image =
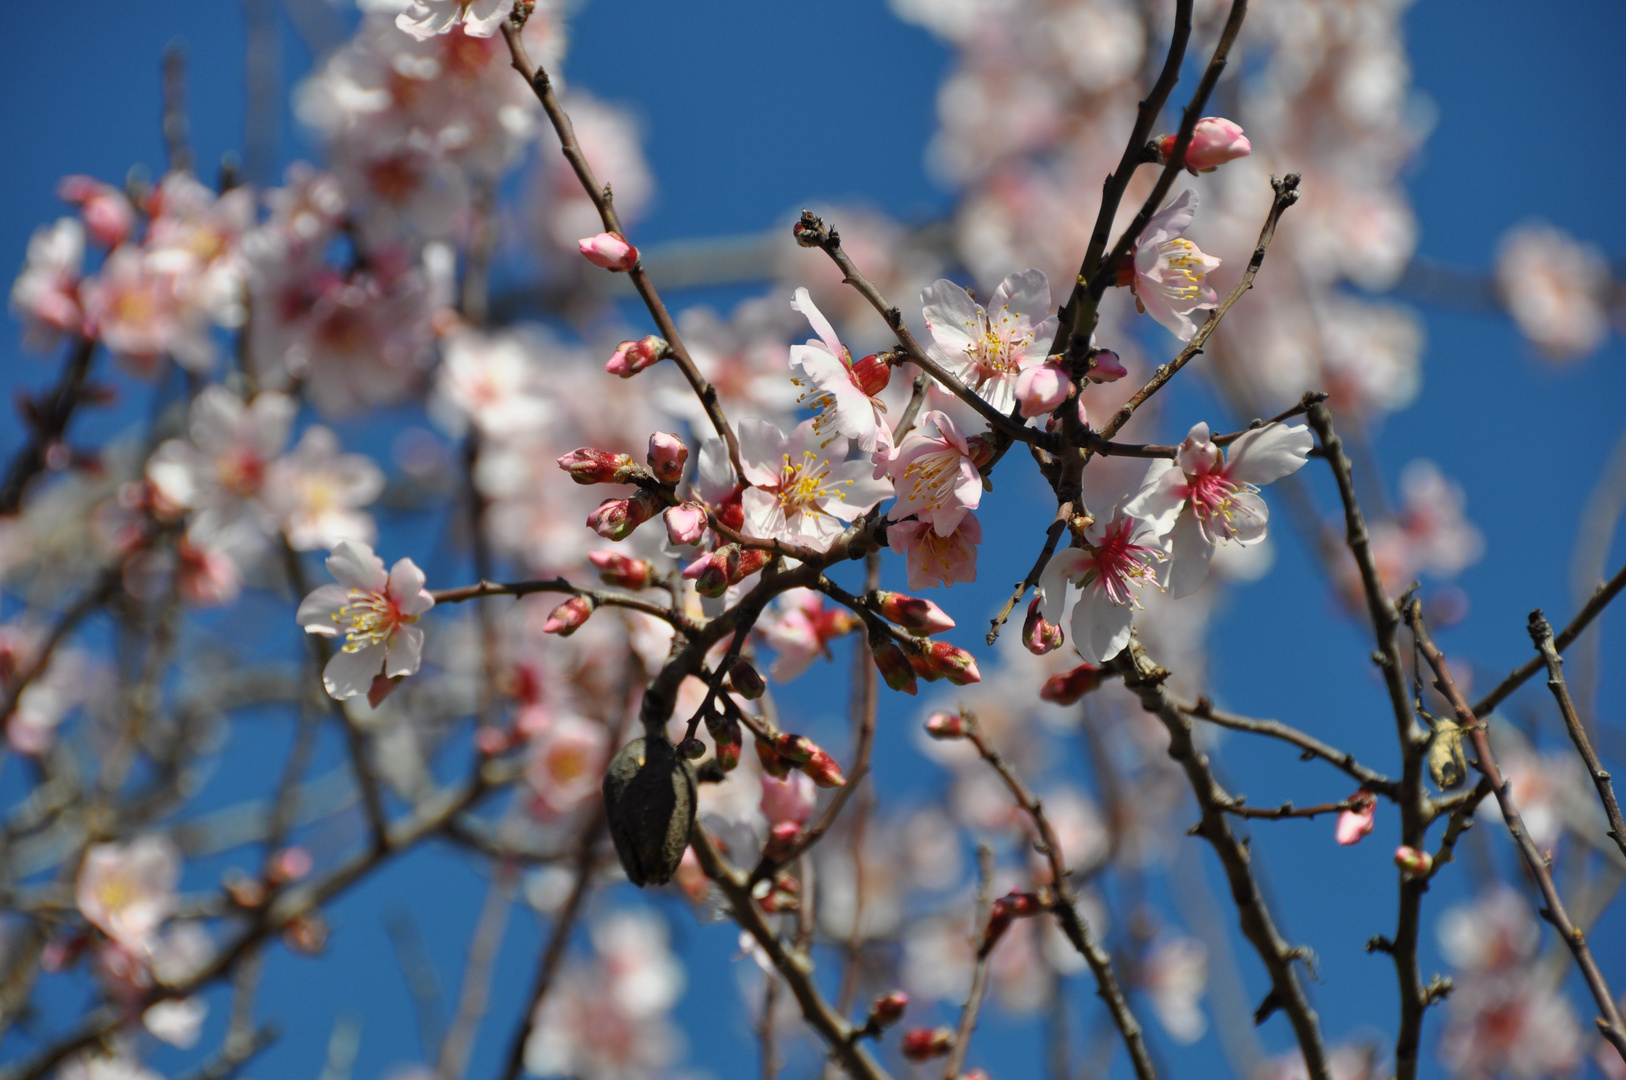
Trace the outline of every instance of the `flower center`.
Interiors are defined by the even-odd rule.
[[[348,594],[349,601],[333,617],[334,621],[344,627],[346,640],[342,648],[345,653],[354,653],[376,644],[384,644],[397,627],[416,621],[416,617],[403,615],[392,600],[385,594],[352,589]]]
[[[1255,512],[1244,504],[1238,502],[1236,496],[1241,492],[1255,493],[1259,488],[1250,484],[1237,484],[1218,471],[1194,476],[1188,476],[1186,495],[1204,537],[1211,543],[1230,539],[1236,532],[1233,522],[1238,515],[1250,520],[1255,517]]]
[[[920,455],[905,468],[903,478],[911,484],[906,501],[913,506],[922,506],[934,511],[939,510],[949,501],[954,481],[959,477],[958,461],[960,456],[955,450],[946,449]]]
[[[1016,334],[1016,325],[1024,316],[1001,307],[997,321],[986,313],[978,312],[979,333],[973,334],[973,342],[966,347],[967,358],[978,369],[979,383],[998,376],[1015,373],[1016,366],[1012,358],[1015,353],[1031,343],[1033,335],[1031,330],[1023,334]]]
[[[1190,254],[1198,250],[1192,242],[1182,237],[1169,240],[1159,245],[1159,250],[1165,269],[1162,291],[1174,297],[1185,300],[1199,299],[1202,294],[1201,284],[1207,274],[1202,262]]]
[[[1166,557],[1159,549],[1132,543],[1133,521],[1126,520],[1109,525],[1101,541],[1093,548],[1094,564],[1086,573],[1081,585],[1094,584],[1105,592],[1114,604],[1141,607],[1135,588],[1150,583],[1156,585],[1156,573],[1153,563]]]
[[[835,485],[828,483],[829,461],[804,450],[801,463],[793,463],[789,455],[784,455],[780,478],[778,498],[787,518],[799,513],[822,512],[817,505],[819,501],[831,498],[845,499],[845,493],[838,488],[851,484],[851,480]]]

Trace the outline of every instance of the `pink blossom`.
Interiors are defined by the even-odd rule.
[[[1549,225],[1527,224],[1510,231],[1501,242],[1495,269],[1497,290],[1524,336],[1550,359],[1561,361],[1581,357],[1597,349],[1609,335],[1609,304],[1612,279],[1607,259],[1595,245],[1584,243]]]
[[[1189,341],[1198,329],[1191,317],[1191,312],[1216,307],[1218,300],[1216,292],[1204,278],[1220,265],[1220,260],[1205,254],[1182,235],[1194,219],[1198,199],[1194,190],[1186,189],[1151,218],[1134,248],[1132,272],[1125,270],[1139,306],[1182,341]]]
[[[1022,629],[1022,641],[1025,648],[1031,653],[1037,656],[1043,656],[1060,647],[1065,642],[1065,636],[1059,626],[1045,619],[1040,609],[1040,599],[1036,597],[1031,603]]]
[[[949,615],[931,601],[891,591],[880,591],[874,594],[876,608],[883,617],[917,636],[924,636],[954,628],[956,623]]]
[[[135,210],[121,190],[88,176],[71,175],[58,182],[57,194],[60,199],[79,206],[85,227],[94,241],[107,249],[115,248],[129,238],[135,223]]]
[[[198,394],[189,411],[188,440],[172,439],[162,443],[147,462],[146,471],[159,511],[170,514],[200,510],[199,527],[210,532],[246,518],[252,520],[265,514],[259,503],[271,463],[284,451],[298,403],[283,394],[266,391],[247,404],[238,395],[220,385],[211,385]]]
[[[1090,381],[1097,383],[1114,382],[1128,375],[1127,369],[1122,363],[1117,353],[1108,349],[1093,349],[1090,355],[1091,366],[1087,376]]]
[[[84,228],[77,220],[63,217],[52,226],[37,228],[29,240],[25,265],[14,283],[10,298],[11,309],[24,323],[24,340],[31,348],[42,349],[49,347],[62,335],[80,332],[83,321],[79,287],[84,250]]]
[[[658,432],[650,436],[647,458],[650,469],[663,484],[675,484],[681,479],[689,454],[688,448],[676,434]]]
[[[933,340],[926,346],[931,356],[998,410],[1008,414],[1016,403],[1016,380],[1024,369],[1043,363],[1059,324],[1051,309],[1049,282],[1042,271],[1032,269],[1008,276],[997,286],[987,310],[972,300],[963,287],[941,278],[922,292],[923,315]]]
[[[421,42],[460,27],[464,33],[476,38],[489,38],[497,32],[501,23],[513,9],[514,0],[410,0],[405,10],[396,15],[396,26]]]
[[[1029,418],[1049,413],[1066,401],[1071,384],[1069,377],[1059,364],[1047,360],[1045,363],[1028,367],[1017,378],[1015,389],[1022,417]]]
[[[81,289],[88,333],[101,339],[108,348],[128,360],[143,374],[150,373],[160,356],[169,355],[189,371],[206,372],[215,362],[215,346],[211,339],[207,311],[192,300],[187,282],[173,265],[126,244],[111,252],[96,276],[84,282]],[[178,269],[191,270],[194,264],[183,259]]]
[[[596,266],[616,272],[626,272],[638,264],[639,251],[618,233],[603,232],[594,236],[582,239],[578,243],[579,252]]]
[[[802,394],[802,402],[815,409],[814,429],[821,441],[827,442],[837,434],[853,439],[864,453],[886,452],[891,446],[890,429],[883,419],[884,408],[875,397],[885,386],[889,372],[885,364],[868,357],[869,364],[861,370],[853,363],[850,351],[839,341],[832,325],[813,303],[807,288],[797,288],[790,306],[806,316],[818,337],[788,350],[791,369],[801,373],[801,378],[792,380],[801,386],[804,380],[812,386]]]
[[[567,638],[588,621],[594,609],[593,601],[589,597],[577,595],[556,606],[549,614],[542,628],[542,633],[555,634]]]
[[[308,633],[343,641],[325,666],[323,684],[332,698],[342,700],[368,693],[377,677],[397,678],[415,674],[420,666],[424,634],[414,623],[436,603],[424,588],[425,574],[408,558],[399,559],[386,575],[383,561],[365,544],[342,539],[325,563],[338,584],[321,586],[305,597],[295,617]]]
[[[1167,937],[1154,944],[1147,953],[1142,969],[1142,981],[1160,1023],[1177,1042],[1188,1044],[1197,1041],[1206,1032],[1207,1022],[1199,1004],[1207,980],[1206,949],[1200,941],[1187,937]]]
[[[309,427],[293,450],[269,466],[262,495],[286,534],[290,545],[299,552],[324,548],[335,549],[344,539],[369,544],[377,531],[371,516],[360,509],[375,500],[384,488],[384,476],[377,466],[363,454],[341,454],[337,436],[324,426]]]
[[[874,479],[872,464],[866,460],[846,460],[826,454],[827,439],[821,439],[814,420],[801,423],[788,438],[770,422],[752,418],[739,423],[740,457],[750,486],[742,495],[745,533],[756,538],[775,538],[827,548],[851,523],[892,493],[891,481]]]
[[[670,355],[670,346],[666,340],[656,335],[647,335],[642,339],[622,341],[604,368],[606,372],[622,378],[629,378]]]
[[[601,726],[577,716],[566,715],[559,718],[532,742],[531,755],[526,768],[526,778],[536,793],[540,807],[548,815],[562,815],[572,811],[596,794],[602,778],[606,755],[606,735]]]
[[[1153,520],[1131,513],[1121,502],[1105,522],[1095,521],[1085,533],[1085,546],[1056,553],[1047,565],[1040,579],[1041,613],[1047,621],[1059,623],[1064,612],[1068,583],[1082,590],[1073,612],[1070,630],[1075,649],[1087,663],[1101,664],[1117,655],[1128,643],[1134,609],[1141,607],[1137,589],[1156,582],[1157,566],[1166,556],[1165,545]]]
[[[857,617],[843,607],[827,606],[822,595],[811,590],[799,588],[784,593],[758,623],[758,629],[765,643],[778,655],[769,673],[775,681],[783,683],[795,679],[819,656],[830,657],[828,643],[857,629],[861,624]]]
[[[887,536],[890,549],[896,553],[905,554],[909,589],[921,589],[940,584],[947,585],[976,580],[977,547],[982,537],[981,525],[974,513],[966,513],[951,534],[944,536],[928,523],[919,520],[899,522],[888,527]]]
[[[898,520],[913,514],[922,522],[930,524],[940,537],[952,536],[964,517],[979,505],[982,492],[982,477],[973,461],[967,440],[953,420],[943,411],[929,411],[922,416],[916,430],[904,439],[887,466],[899,496],[887,516]]]
[[[803,771],[791,771],[782,779],[764,774],[761,779],[761,810],[771,826],[787,822],[802,826],[808,821],[816,804],[817,790],[812,778]]]
[[[1338,844],[1345,846],[1353,845],[1373,831],[1375,819],[1376,799],[1368,791],[1358,791],[1348,799],[1351,808],[1340,812],[1336,824],[1335,836]]]
[[[1195,126],[1182,164],[1193,173],[1211,172],[1220,165],[1251,154],[1251,146],[1241,127],[1232,121],[1221,117],[1206,117],[1199,120]],[[1165,159],[1173,153],[1178,138],[1174,135],[1167,135],[1159,142],[1160,150]]]
[[[1170,557],[1164,565],[1163,584],[1173,598],[1192,594],[1206,578],[1215,546],[1233,540],[1244,545],[1264,539],[1269,509],[1258,493],[1260,487],[1302,468],[1314,441],[1307,427],[1272,424],[1246,431],[1233,443],[1228,456],[1211,440],[1207,423],[1197,423],[1178,447],[1174,460],[1158,459],[1149,468],[1139,491],[1129,506],[1130,512],[1151,518],[1170,541]]]
[[[470,424],[486,438],[514,438],[540,429],[556,416],[549,398],[543,369],[533,348],[519,334],[490,334],[466,328],[451,333],[442,341],[442,361],[436,372],[434,391],[429,408],[437,423],[458,435]]]
[[[629,498],[605,500],[587,516],[586,525],[605,539],[616,541],[624,540],[654,515],[658,505],[650,496],[640,492]]]
[[[118,943],[143,958],[149,954],[156,931],[173,909],[181,868],[181,857],[173,842],[163,835],[147,835],[124,844],[96,844],[87,849],[76,884],[76,902],[84,917]]]

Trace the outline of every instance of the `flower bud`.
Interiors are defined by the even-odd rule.
[[[991,438],[985,434],[976,434],[967,438],[968,455],[975,466],[980,470],[986,467],[993,458],[995,447]]]
[[[669,344],[665,339],[655,335],[649,335],[641,339],[621,342],[605,367],[606,372],[622,378],[629,378],[665,358],[669,353]]]
[[[1194,173],[1212,171],[1222,164],[1251,154],[1251,145],[1240,127],[1232,121],[1219,117],[1207,117],[1197,121],[1185,155],[1184,166]],[[1168,134],[1159,141],[1159,150],[1165,162],[1173,152],[1178,136]]]
[[[910,1000],[908,994],[900,990],[877,999],[873,1002],[870,1013],[870,1018],[877,1027],[890,1026],[902,1018]]]
[[[801,826],[793,821],[782,821],[770,826],[768,839],[764,849],[764,856],[769,859],[778,862],[790,857],[802,835]]]
[[[816,803],[816,788],[810,775],[800,771],[790,771],[782,779],[766,775],[761,778],[760,808],[766,819],[773,824],[788,821],[803,825],[810,818]]]
[[[664,513],[664,521],[669,539],[676,546],[691,546],[699,542],[704,535],[707,523],[707,514],[705,508],[697,503],[689,502],[668,508]]]
[[[652,516],[657,507],[648,496],[641,492],[631,498],[606,500],[588,516],[586,524],[601,536],[612,541],[623,540]]]
[[[872,636],[871,647],[875,663],[883,679],[889,688],[912,695],[918,692],[916,674],[909,657],[897,642],[888,637],[877,639]]]
[[[696,589],[701,596],[715,599],[723,596],[738,565],[740,550],[736,545],[730,544],[700,556],[684,569],[682,577],[695,583]]]
[[[1094,665],[1084,663],[1067,672],[1053,676],[1046,680],[1038,693],[1042,700],[1065,706],[1074,704],[1085,694],[1097,688],[1104,679],[1104,672]]]
[[[871,397],[879,395],[889,383],[891,374],[891,366],[884,357],[872,354],[853,362],[851,368],[853,380],[863,393]]]
[[[937,712],[930,715],[925,723],[925,729],[928,735],[934,739],[941,740],[959,739],[965,736],[967,730],[963,715],[957,713]]]
[[[766,683],[749,659],[740,658],[730,669],[728,678],[733,691],[747,700],[756,700],[765,693]]]
[[[688,738],[679,743],[676,748],[678,755],[688,760],[697,760],[705,754],[705,744],[697,738]]]
[[[776,778],[785,778],[793,771],[793,764],[779,755],[770,741],[757,739],[754,744],[761,767],[766,775]]]
[[[774,739],[773,748],[780,758],[797,765],[811,761],[815,751],[819,750],[816,744],[803,735],[789,733],[781,733]]]
[[[590,448],[578,448],[558,458],[558,467],[568,472],[576,483],[583,485],[606,483],[628,483],[637,464],[629,455]]]
[[[313,866],[313,860],[309,851],[301,846],[295,845],[279,850],[271,861],[266,877],[272,885],[279,886],[298,881],[309,875]]]
[[[573,596],[552,610],[543,626],[543,632],[568,637],[587,622],[595,607],[591,599],[585,596]]]
[[[594,236],[579,240],[578,247],[580,253],[596,266],[616,272],[624,272],[631,269],[638,263],[639,251],[617,232],[603,232]]]
[[[329,935],[328,925],[318,911],[309,911],[294,916],[282,928],[282,938],[285,945],[293,951],[308,955],[318,955],[325,950]]]
[[[1335,837],[1338,844],[1345,846],[1353,845],[1370,833],[1374,827],[1376,799],[1370,792],[1361,789],[1348,799],[1350,809],[1340,812],[1336,825]]]
[[[900,1050],[905,1059],[918,1062],[945,1055],[952,1050],[955,1040],[955,1032],[946,1026],[933,1029],[916,1028],[905,1033],[900,1043]]]
[[[705,724],[715,746],[715,758],[720,769],[725,773],[730,772],[738,766],[742,745],[742,730],[738,721],[723,711],[710,711],[705,717]]]
[[[1064,642],[1065,638],[1061,628],[1045,619],[1040,610],[1040,601],[1036,598],[1030,604],[1022,632],[1022,642],[1029,652],[1037,656],[1042,656],[1060,647]]]
[[[974,658],[969,652],[946,642],[930,642],[921,658],[951,684],[962,686],[980,682],[980,674]]]
[[[845,777],[838,763],[825,751],[815,746],[808,761],[800,765],[801,771],[815,782],[817,786],[824,788],[844,787]]]
[[[762,548],[745,548],[740,550],[738,561],[734,566],[730,575],[730,585],[737,584],[758,571],[769,561],[770,553]]]
[[[950,629],[957,624],[933,602],[899,593],[883,591],[875,594],[877,609],[882,616],[914,635],[922,636]]]
[[[675,484],[681,479],[689,454],[688,448],[679,437],[673,434],[657,432],[650,437],[648,449],[648,463],[657,478],[664,484]]]
[[[1429,873],[1433,864],[1433,857],[1428,853],[1402,844],[1397,848],[1394,857],[1395,864],[1409,877],[1422,877]]]
[[[96,243],[108,249],[116,247],[128,238],[135,226],[135,210],[123,192],[110,185],[84,175],[70,175],[62,179],[57,185],[57,196],[64,201],[78,205],[86,231]]]
[[[645,560],[633,558],[614,551],[589,552],[588,559],[598,569],[600,578],[605,584],[635,590],[646,588],[654,574],[654,568]]]
[[[1102,383],[1113,382],[1124,377],[1128,374],[1117,353],[1108,349],[1093,349],[1090,355],[1091,367],[1086,376],[1091,382]]]
[[[1015,391],[1022,416],[1028,418],[1049,413],[1066,401],[1071,382],[1066,372],[1056,363],[1048,361],[1023,369],[1016,382]]]

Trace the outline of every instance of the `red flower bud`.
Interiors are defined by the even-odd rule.
[[[1064,643],[1065,638],[1061,628],[1045,619],[1040,610],[1040,602],[1036,597],[1030,605],[1022,633],[1022,643],[1032,654],[1041,656],[1053,651]]]
[[[579,448],[559,457],[558,462],[559,467],[568,472],[576,483],[586,485],[605,483],[628,483],[637,463],[628,455],[591,448]]]
[[[911,659],[895,641],[888,637],[877,641],[872,637],[871,646],[875,664],[889,688],[912,695],[917,693],[916,673],[911,663]]]
[[[719,766],[725,773],[730,772],[738,766],[742,747],[742,731],[739,722],[725,713],[714,711],[706,715],[705,721],[708,732],[711,736],[715,747],[715,758]]]
[[[762,770],[768,775],[777,778],[782,779],[788,775],[793,767],[793,763],[786,760],[777,753],[772,743],[758,738],[754,744]]]
[[[682,571],[682,578],[694,581],[697,591],[703,597],[718,598],[724,595],[739,563],[740,549],[735,545],[730,544],[700,556]]]
[[[902,991],[896,991],[874,1001],[870,1013],[871,1018],[877,1026],[888,1026],[895,1023],[902,1018],[910,1000],[908,994]]]
[[[615,551],[589,552],[588,559],[598,569],[600,578],[605,584],[636,590],[647,587],[654,573],[654,568],[645,560],[632,558]]]
[[[853,379],[863,393],[871,397],[879,395],[888,385],[891,374],[891,367],[883,356],[872,354],[853,362],[851,368]]]
[[[656,335],[649,335],[641,339],[624,341],[619,344],[615,352],[605,366],[606,372],[622,378],[629,378],[665,358],[670,352],[669,342]]]
[[[1409,877],[1420,877],[1429,874],[1433,864],[1433,858],[1428,852],[1418,850],[1409,846],[1403,845],[1396,849],[1393,862]]]
[[[845,777],[838,763],[826,752],[819,748],[815,747],[809,760],[800,766],[802,772],[809,776],[819,787],[827,788],[842,787],[845,783]]]
[[[759,548],[745,548],[740,550],[738,560],[730,575],[729,584],[737,584],[745,578],[761,569],[767,562],[770,556],[769,552]]]
[[[574,596],[552,609],[543,627],[544,633],[558,634],[563,637],[568,637],[587,621],[594,609],[593,601],[587,596]]]
[[[876,594],[877,609],[882,616],[913,634],[921,636],[950,629],[956,625],[953,619],[934,603],[928,600],[911,597],[900,593],[883,591]]]
[[[764,849],[764,856],[776,862],[782,861],[787,858],[794,852],[795,846],[802,836],[801,826],[791,820],[774,824],[770,830],[769,837]]]
[[[625,272],[637,265],[639,257],[638,250],[617,232],[603,232],[594,236],[579,240],[578,247],[580,253],[596,266],[616,272]]]
[[[646,493],[641,492],[631,498],[606,500],[588,516],[586,524],[601,536],[612,541],[620,541],[624,539],[650,518],[658,507]]]
[[[967,731],[964,717],[959,713],[937,712],[930,715],[925,723],[925,730],[930,737],[940,740],[950,740],[964,737]]]
[[[1067,672],[1053,676],[1046,680],[1039,692],[1040,699],[1061,705],[1070,705],[1075,703],[1085,694],[1097,688],[1103,680],[1104,674],[1101,669],[1086,662]]]
[[[773,748],[780,758],[797,765],[811,761],[815,751],[822,752],[810,739],[798,734],[782,733],[774,739]]]
[[[906,1059],[918,1062],[945,1055],[951,1051],[955,1041],[955,1032],[946,1026],[935,1029],[916,1028],[905,1033],[900,1043],[900,1051]]]
[[[677,435],[657,432],[650,437],[648,449],[648,465],[662,483],[675,484],[681,479],[689,454],[688,448]]]
[[[980,682],[980,674],[973,656],[967,651],[945,642],[930,642],[922,658],[927,663],[939,674],[953,684],[962,686]]]
[[[741,658],[731,667],[728,678],[734,692],[749,700],[755,700],[761,697],[767,688],[765,682],[760,674],[749,660]]]

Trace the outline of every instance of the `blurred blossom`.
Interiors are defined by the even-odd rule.
[[[612,186],[617,215],[625,226],[638,221],[654,195],[655,182],[643,151],[641,133],[631,111],[599,100],[581,88],[573,88],[563,95],[562,104],[569,114],[580,146],[595,175]],[[539,154],[530,192],[532,228],[544,248],[575,255],[578,238],[595,234],[603,228],[596,206],[584,191],[573,169],[558,149],[557,141],[551,130],[541,136],[544,148]],[[555,69],[538,58],[538,64]],[[533,45],[531,55],[538,57]]]
[[[341,454],[336,434],[324,427],[314,426],[307,429],[293,450],[270,465],[264,490],[266,500],[296,552],[334,547],[346,539],[369,545],[377,533],[372,517],[360,508],[373,502],[384,489],[384,476],[377,466],[363,454]]]
[[[26,261],[14,283],[10,297],[11,311],[23,322],[25,346],[43,351],[55,343],[62,335],[79,333],[83,319],[78,289],[84,251],[84,227],[74,218],[61,218],[54,225],[37,227],[28,244]]]
[[[97,844],[87,850],[77,878],[76,895],[78,906],[84,917],[120,945],[144,957],[152,947],[153,937],[174,906],[181,868],[180,854],[173,842],[163,835],[148,835],[123,844]]]
[[[1161,1024],[1177,1042],[1190,1044],[1201,1038],[1207,1029],[1207,1021],[1199,1006],[1207,978],[1206,950],[1202,943],[1190,937],[1165,937],[1152,946],[1143,961],[1139,976]]]
[[[520,436],[540,429],[553,415],[543,371],[526,339],[514,334],[489,334],[466,328],[445,338],[429,411],[440,425],[456,436],[470,423],[485,437],[505,438]]]
[[[1549,359],[1563,361],[1581,357],[1598,349],[1609,332],[1609,297],[1614,284],[1607,261],[1596,245],[1579,242],[1559,229],[1541,224],[1528,224],[1509,231],[1502,240],[1495,268],[1497,289],[1523,334]]]

